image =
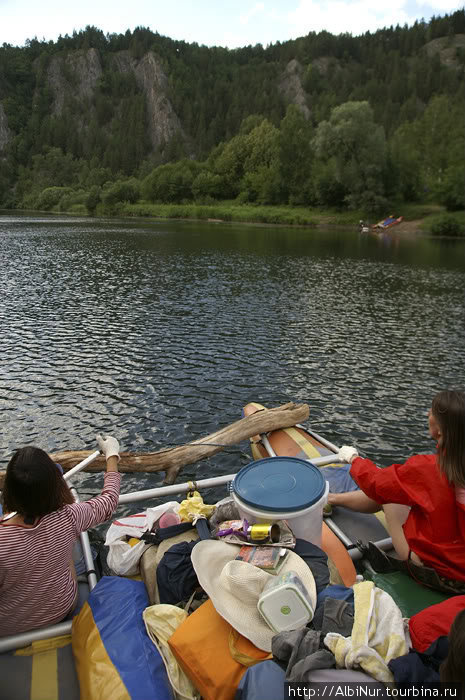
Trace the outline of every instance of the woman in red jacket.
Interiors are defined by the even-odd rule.
[[[361,490],[347,493],[329,495],[328,502],[332,505],[345,507],[363,512],[375,512],[383,508],[393,545],[400,560],[431,568],[443,579],[463,582],[465,590],[465,393],[457,391],[442,391],[434,397],[428,419],[430,435],[437,443],[437,454],[412,456],[403,464],[395,464],[383,469],[378,468],[371,460],[361,458],[354,447],[342,447],[338,454],[342,460],[351,464],[350,474]]]

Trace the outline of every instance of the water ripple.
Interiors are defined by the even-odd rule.
[[[242,406],[252,400],[271,406],[291,400],[310,403],[313,427],[337,443],[354,443],[382,465],[405,458],[410,452],[430,450],[425,417],[433,393],[444,387],[465,386],[464,342],[465,247],[461,241],[447,247],[433,240],[396,241],[390,247],[352,232],[311,232],[184,223],[169,224],[44,217],[37,218],[1,216],[0,221],[0,354],[1,456],[3,466],[14,447],[33,442],[48,450],[93,448],[96,431],[115,432],[125,449],[145,451],[190,442],[239,418]],[[249,460],[247,442],[182,471],[183,479],[235,471]],[[162,483],[161,473],[124,478],[124,490]],[[96,477],[82,475],[83,488],[93,490]]]

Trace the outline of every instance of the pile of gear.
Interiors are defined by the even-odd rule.
[[[261,700],[283,700],[285,682],[343,684],[350,682],[385,693],[385,686],[394,682],[439,680],[438,667],[447,652],[446,621],[442,629],[431,626],[432,608],[410,619],[410,628],[392,597],[369,581],[360,581],[349,587],[331,581],[327,555],[316,545],[295,537],[285,521],[279,522],[279,530],[262,527],[262,545],[286,550],[278,575],[240,559],[241,549],[254,546],[247,522],[241,521],[235,502],[228,497],[215,506],[205,505],[200,495],[193,489],[182,503],[171,502],[113,522],[107,533],[108,563],[116,576],[101,579],[73,626],[73,642],[81,688],[85,686],[88,700],[100,698],[92,688],[97,682],[89,649],[89,615],[98,631],[98,638],[113,661],[113,670],[131,691],[129,698],[143,698],[129,680],[135,671],[117,666],[125,661],[112,647],[123,633],[126,655],[138,623],[143,620],[147,637],[159,656],[151,664],[151,671],[158,679],[150,692],[161,700],[173,693],[178,700]],[[264,593],[278,578],[293,585],[308,610],[306,621],[278,631],[258,607]],[[106,585],[121,591],[120,611],[113,635],[99,624],[105,617],[97,606],[114,605],[114,599],[103,594]],[[292,619],[291,608],[276,594],[281,613]],[[456,608],[433,618],[444,620],[457,612]],[[117,687],[109,669],[105,686]],[[139,594],[142,602],[135,608]]]

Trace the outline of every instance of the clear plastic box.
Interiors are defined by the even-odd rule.
[[[271,629],[277,632],[293,630],[306,625],[313,617],[314,611],[310,597],[300,577],[293,571],[288,571],[272,579],[266,584],[258,601],[257,608]]]

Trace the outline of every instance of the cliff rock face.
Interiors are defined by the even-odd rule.
[[[292,59],[287,65],[285,70],[282,75],[279,82],[279,89],[281,93],[287,101],[298,106],[304,116],[308,119],[310,116],[310,110],[307,105],[306,100],[306,94],[303,88],[301,78],[302,69],[300,64],[296,59]]]
[[[131,57],[128,52],[122,51],[115,55],[113,59],[114,67],[121,72],[133,72],[139,87],[145,95],[146,101],[147,117],[150,140],[154,149],[162,147],[177,133],[182,133],[181,123],[166,95],[168,87],[168,80],[158,60],[153,52],[149,52],[138,61]]]
[[[0,155],[4,151],[9,141],[10,137],[10,132],[8,128],[7,119],[3,106],[0,101]]]
[[[457,34],[452,37],[443,37],[435,39],[426,44],[424,49],[430,58],[437,54],[438,54],[442,65],[454,69],[459,69],[462,65],[458,58],[458,53],[465,51],[465,34]]]
[[[67,94],[80,100],[84,98],[91,99],[96,85],[102,73],[102,68],[98,51],[92,48],[86,51],[81,50],[69,53],[64,60],[61,56],[53,56],[47,71],[47,80],[54,93],[54,98],[52,111],[53,115],[61,115]]]
[[[154,150],[162,149],[176,133],[182,133],[182,127],[167,96],[168,80],[153,52],[149,52],[138,61],[126,51],[120,51],[112,57],[112,69],[122,73],[134,73],[139,89],[145,95],[149,138]],[[53,92],[52,114],[59,116],[62,112],[67,97],[72,97],[80,102],[88,100],[88,108],[92,109],[91,100],[103,71],[99,53],[95,48],[86,51],[81,50],[70,53],[64,58],[60,56],[53,56],[47,71],[47,80]]]

